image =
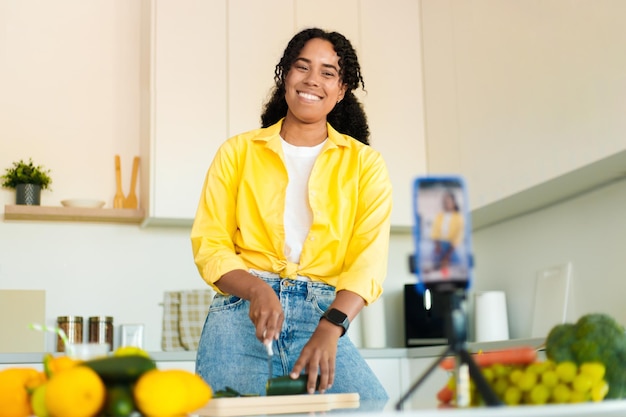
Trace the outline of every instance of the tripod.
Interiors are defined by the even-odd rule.
[[[470,402],[469,379],[471,377],[487,405],[492,406],[502,405],[502,401],[494,393],[467,349],[467,316],[463,304],[465,297],[465,290],[452,287],[445,287],[442,292],[446,303],[446,331],[449,344],[439,357],[414,383],[409,389],[398,401],[395,406],[395,410],[402,410],[403,403],[407,400],[447,356],[454,354],[456,358],[456,398],[458,407],[468,407]]]

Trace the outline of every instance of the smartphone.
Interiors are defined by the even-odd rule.
[[[415,253],[410,259],[410,269],[417,277],[417,289],[422,293],[427,289],[438,292],[451,291],[470,287],[473,262],[471,247],[471,229],[467,191],[464,180],[458,176],[425,176],[415,178],[413,190],[414,235]]]

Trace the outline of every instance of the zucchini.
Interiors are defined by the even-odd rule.
[[[301,374],[297,379],[293,379],[288,375],[269,379],[266,384],[266,396],[281,395],[291,395],[304,394],[308,393],[307,388],[308,374]],[[318,375],[316,386],[316,390],[318,389],[320,380]]]
[[[154,360],[141,355],[126,355],[124,356],[112,356],[94,359],[83,362],[81,365],[89,367],[98,374],[105,384],[113,384],[134,383],[143,373],[156,368],[156,364]]]

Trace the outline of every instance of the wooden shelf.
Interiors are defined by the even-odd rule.
[[[4,215],[5,220],[24,220],[57,221],[88,222],[116,223],[139,224],[144,220],[144,210],[140,209],[87,208],[62,207],[48,206],[6,205]]]

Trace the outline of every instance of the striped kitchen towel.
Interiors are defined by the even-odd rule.
[[[215,293],[210,289],[205,289],[201,290],[194,290],[165,292],[164,297],[164,304],[162,338],[161,347],[165,351],[197,350],[198,344],[203,326],[212,300]]]

